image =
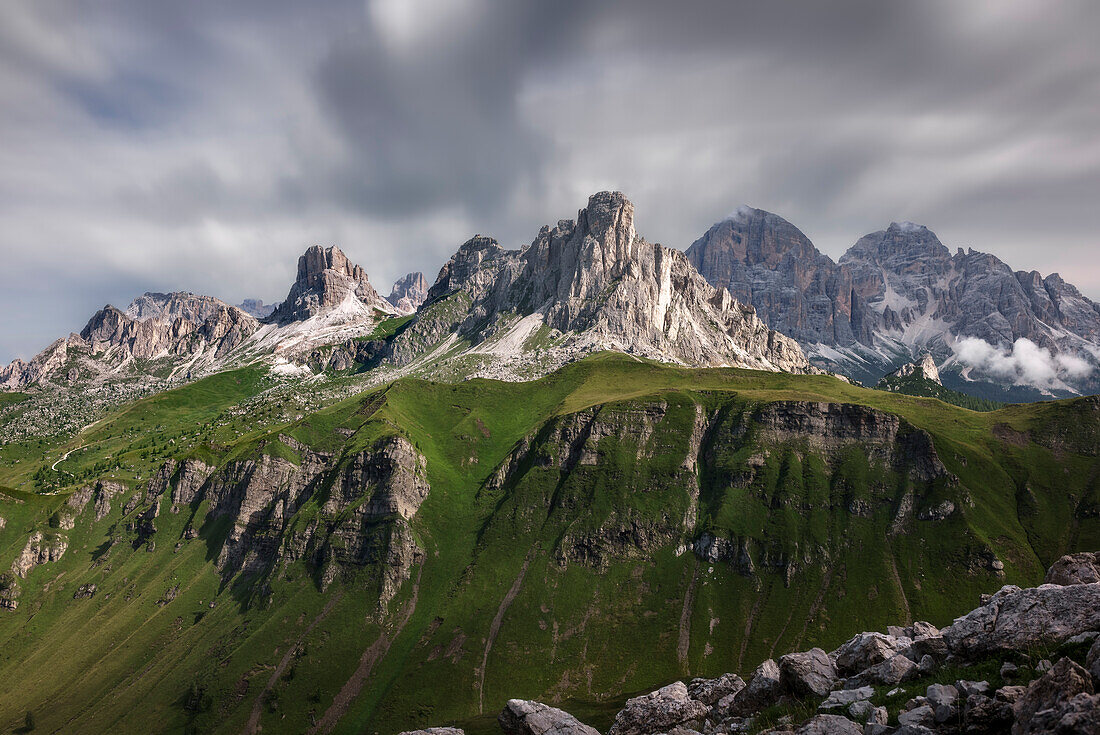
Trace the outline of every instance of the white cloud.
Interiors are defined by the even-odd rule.
[[[1040,346],[1026,338],[1020,338],[1010,347],[997,347],[977,337],[965,337],[955,342],[953,349],[959,362],[991,377],[1019,385],[1030,385],[1041,389],[1064,388],[1067,381],[1072,382],[1088,377],[1096,367],[1081,357],[1067,353],[1052,354],[1050,350]]]

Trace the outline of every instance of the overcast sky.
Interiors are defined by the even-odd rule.
[[[682,248],[742,203],[787,217],[834,259],[860,236],[898,219],[926,223],[949,247],[968,246],[997,254],[1018,269],[1060,272],[1094,299],[1100,298],[1100,50],[1100,2],[751,2],[404,0],[305,3],[276,0],[156,2],[16,0],[5,4],[0,34],[0,360],[31,356],[54,338],[78,330],[104,302],[123,306],[145,290],[192,290],[237,303],[247,296],[280,301],[293,278],[297,255],[310,243],[337,244],[366,268],[379,291],[408,270],[423,270],[432,281],[442,263],[469,235],[489,233],[513,248],[530,241],[541,224],[573,217],[594,190],[621,189],[636,203],[636,224],[647,239]]]

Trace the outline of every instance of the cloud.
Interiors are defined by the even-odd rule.
[[[1026,338],[1019,337],[1011,347],[996,347],[977,337],[966,337],[956,341],[952,347],[959,362],[991,377],[1019,385],[1028,385],[1043,389],[1065,389],[1067,381],[1071,383],[1089,377],[1096,367],[1081,357],[1066,353],[1053,354],[1049,349],[1040,346]]]
[[[1100,297],[1093,205],[1100,195],[1100,57],[1092,30],[1100,25],[1100,4],[1071,2],[883,3],[876,0],[777,3],[634,0],[491,3],[487,0],[335,0],[310,7],[290,0],[166,3],[13,0],[0,31],[0,258],[0,361],[31,354],[76,327],[106,301],[125,303],[143,289],[187,288],[234,300],[283,298],[300,251],[313,242],[338,244],[363,264],[381,289],[410,269],[433,275],[460,243],[478,231],[512,246],[529,242],[542,224],[573,215],[595,189],[621,189],[636,202],[638,229],[650,239],[683,248],[743,201],[780,213],[836,258],[861,235],[903,219],[929,224],[947,244],[993,251],[1017,268],[1068,271],[1086,294]]]

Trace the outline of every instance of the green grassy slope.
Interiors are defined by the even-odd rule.
[[[748,670],[765,657],[817,643],[830,648],[853,633],[913,618],[943,624],[1003,583],[1036,584],[1048,562],[1070,549],[1100,548],[1100,470],[1094,441],[1100,422],[1090,399],[974,412],[933,400],[855,387],[828,377],[676,368],[601,354],[529,384],[474,380],[449,385],[406,378],[285,424],[246,401],[264,386],[258,372],[227,373],[134,404],[107,417],[65,445],[0,447],[0,484],[13,489],[0,493],[0,568],[6,571],[34,528],[48,529],[50,517],[79,484],[110,475],[139,491],[165,457],[200,456],[211,465],[270,452],[294,454],[279,436],[334,454],[336,465],[389,434],[402,433],[425,455],[431,491],[411,523],[425,560],[384,611],[378,611],[377,570],[365,569],[322,590],[304,558],[258,578],[222,580],[213,564],[228,530],[227,519],[209,519],[205,501],[172,513],[163,500],[154,550],[138,543],[121,495],[98,523],[87,508],[67,535],[69,551],[20,580],[19,608],[0,614],[0,726],[16,727],[30,708],[43,732],[243,732],[254,715],[265,733],[310,731],[365,660],[374,661],[334,731],[390,733],[416,725],[460,723],[475,732],[492,730],[492,716],[510,696],[556,700],[605,728],[622,698],[682,676]],[[853,445],[828,455],[804,438],[774,443],[753,433],[753,418],[768,403],[793,400],[862,405],[894,414],[932,436],[938,457],[957,482],[920,482]],[[685,548],[704,532],[745,546],[753,571],[734,560],[702,561]],[[73,473],[58,496],[28,493],[35,472],[78,446],[59,467]],[[583,460],[562,438],[579,426],[602,431]],[[948,499],[958,510],[943,521],[917,521],[914,515]],[[693,466],[684,462],[698,417],[709,427]],[[317,497],[297,510],[292,525],[323,517]],[[914,518],[895,532],[894,517],[909,497]],[[72,599],[78,586],[96,583],[95,598]],[[990,557],[1004,563],[1003,577],[992,571]],[[189,524],[201,530],[197,539],[183,538]]]

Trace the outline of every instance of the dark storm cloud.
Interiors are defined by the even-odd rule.
[[[1100,56],[1093,41],[1100,5],[1063,2],[934,3],[832,2],[496,2],[489,0],[370,0],[363,2],[62,2],[16,0],[0,28],[0,252],[0,360],[31,353],[74,328],[106,300],[122,304],[144,289],[190,289],[237,301],[247,296],[276,300],[285,295],[299,251],[312,242],[337,243],[368,269],[379,289],[409,269],[433,274],[459,243],[475,232],[493,234],[512,247],[530,240],[540,224],[571,216],[597,188],[621,188],[636,202],[638,227],[648,238],[683,248],[717,219],[745,203],[779,212],[835,257],[862,234],[901,218],[927,223],[949,245],[991,250],[1018,268],[1060,271],[1095,299],[1100,293],[1092,212],[1100,195]]]

